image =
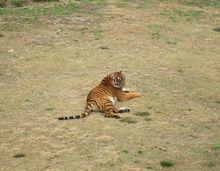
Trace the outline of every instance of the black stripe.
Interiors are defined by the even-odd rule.
[[[92,104],[91,104],[88,102],[86,106],[87,109],[88,106],[92,108]]]
[[[80,115],[75,115],[75,119],[79,119],[80,117]]]
[[[101,105],[98,100],[93,100],[95,99],[91,100],[94,101],[97,107],[100,108],[100,104]]]
[[[105,77],[102,81],[103,85],[105,85],[105,86],[110,84],[110,76],[109,75]]]

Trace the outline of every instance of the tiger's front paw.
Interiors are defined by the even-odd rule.
[[[123,90],[122,88],[123,92],[128,93],[130,92],[130,89],[128,88],[123,88]]]
[[[137,92],[136,93],[136,97],[141,97],[141,93]]]

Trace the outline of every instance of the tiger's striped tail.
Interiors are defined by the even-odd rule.
[[[68,116],[59,117],[58,120],[64,120],[77,119],[83,118],[89,116],[91,112],[91,110],[87,110],[89,109],[86,110],[81,114],[76,115]]]

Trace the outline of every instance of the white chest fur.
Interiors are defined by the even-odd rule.
[[[113,103],[113,105],[117,102],[117,98],[115,97],[109,96],[109,100]]]

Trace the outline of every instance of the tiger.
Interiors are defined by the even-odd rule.
[[[125,76],[123,72],[122,71],[112,73],[103,78],[99,85],[92,89],[91,90],[88,95],[84,112],[81,114],[76,115],[59,117],[58,119],[61,120],[78,119],[83,118],[88,116],[93,112],[103,112],[105,117],[112,118],[116,118],[116,119],[120,118],[119,113],[131,112],[130,111],[130,109],[126,107],[124,108],[117,108],[114,106],[115,102],[119,102],[129,100],[135,98],[141,97],[141,93],[137,92],[131,92],[127,89],[123,88],[125,87]]]

